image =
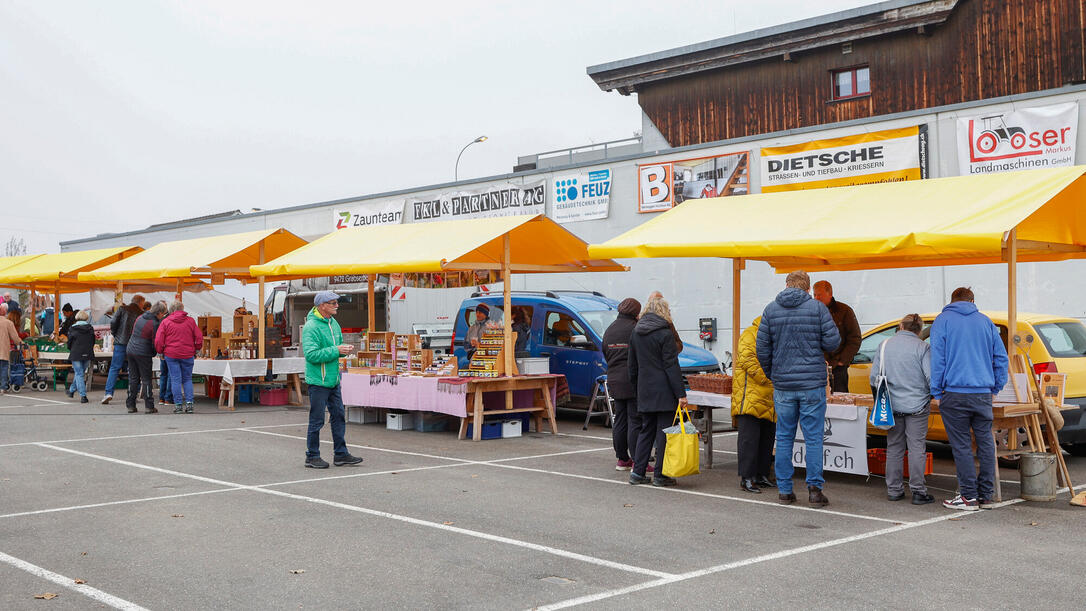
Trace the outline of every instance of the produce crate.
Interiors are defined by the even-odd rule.
[[[730,394],[732,391],[732,377],[724,374],[696,374],[698,375],[688,376],[687,380],[690,390],[720,394]]]
[[[448,417],[443,414],[424,412],[416,412],[414,427],[417,432],[438,432],[447,430],[448,422]]]
[[[485,440],[502,438],[502,431],[503,425],[502,421],[484,421],[481,433],[481,439]],[[473,423],[469,421],[465,438],[470,439],[474,439],[473,430]]]
[[[410,430],[414,428],[414,413],[399,413],[389,412],[386,416],[386,428],[389,430]]]
[[[259,401],[261,405],[270,406],[276,406],[287,405],[289,397],[289,390],[285,387],[274,387],[270,388],[264,388],[259,391]]]
[[[874,448],[868,450],[868,469],[871,474],[880,475],[885,475],[886,471],[886,449],[882,448]],[[924,474],[929,475],[933,473],[933,454],[927,451],[926,456]],[[906,451],[904,459],[904,477],[909,477],[909,469],[908,452]]]

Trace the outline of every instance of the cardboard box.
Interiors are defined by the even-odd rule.
[[[386,428],[389,430],[412,430],[414,427],[414,418],[415,414],[411,413],[397,413],[389,412],[386,416]]]

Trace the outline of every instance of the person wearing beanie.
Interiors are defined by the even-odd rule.
[[[477,304],[475,311],[476,322],[470,326],[465,336],[465,348],[469,359],[472,357],[482,337],[489,319],[489,315],[490,307],[483,303]]]
[[[628,361],[629,353],[629,341],[642,306],[636,299],[626,298],[617,306],[618,316],[606,330],[603,336],[603,351],[607,366],[607,388],[614,405],[614,420],[612,428],[612,439],[617,461],[615,469],[621,471],[630,471],[633,466],[632,458],[641,426],[641,417],[637,409],[637,393],[629,378]]]

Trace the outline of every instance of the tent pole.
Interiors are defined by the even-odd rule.
[[[31,284],[30,291],[30,327],[31,335],[36,335],[36,326],[35,322],[36,308],[36,293],[33,288]]]
[[[504,371],[506,376],[511,376],[514,369],[514,357],[511,325],[512,321],[511,302],[510,251],[510,236],[507,232],[503,237],[502,275],[503,287],[503,339]],[[511,402],[511,394],[507,394],[507,409],[512,407]]]
[[[734,366],[737,356],[741,325],[741,272],[745,267],[745,261],[741,258],[733,258],[732,290],[732,328],[731,349],[733,374],[734,376]]]
[[[182,301],[182,293],[183,281],[182,277],[177,279],[176,294],[176,301]]]
[[[367,293],[367,307],[368,323],[367,332],[370,333],[376,332],[375,323],[376,316],[375,313],[375,274],[371,272],[367,274],[368,289]],[[388,297],[386,292],[386,308]]]
[[[60,301],[60,296],[59,283],[55,283],[54,288],[54,318],[53,335],[59,337],[59,326],[60,322],[59,319],[61,306]]]
[[[1017,269],[1017,231],[1016,227],[1010,230],[1007,241],[1008,281],[1008,324],[1007,351],[1009,356],[1014,354],[1015,347],[1014,338],[1017,331]]]
[[[264,305],[265,299],[265,279],[263,275],[258,278],[259,285],[258,322],[258,359],[265,359],[265,323],[265,309]],[[265,244],[262,240],[259,245],[258,259],[259,264],[263,265],[265,262]]]

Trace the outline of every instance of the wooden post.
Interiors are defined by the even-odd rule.
[[[54,323],[53,332],[54,336],[59,336],[60,312],[61,308],[60,297],[59,282],[54,284]]]
[[[511,327],[512,319],[511,305],[510,250],[510,237],[507,232],[503,237],[502,275],[503,287],[503,337],[504,371],[506,376],[511,376],[514,369],[514,350]],[[511,408],[511,404],[506,407]]]
[[[178,277],[176,288],[176,300],[182,301],[183,279]]]
[[[733,258],[732,289],[732,336],[731,347],[733,374],[734,376],[734,365],[738,355],[738,346],[742,323],[741,318],[741,272],[745,267],[745,261],[740,258]]]
[[[36,294],[32,285],[29,292],[30,294],[30,332],[32,336],[36,334],[36,325],[35,321],[36,315]]]
[[[1012,228],[1008,234],[1006,256],[1008,264],[1008,325],[1007,348],[1008,356],[1015,354],[1014,334],[1016,334],[1017,316],[1016,282],[1017,248],[1017,228]]]
[[[264,275],[258,277],[259,286],[258,333],[258,359],[266,359],[265,354],[265,308],[264,304],[265,300],[265,284]],[[262,265],[265,263],[265,244],[262,240],[259,245],[258,256],[258,263]]]
[[[367,274],[368,286],[367,304],[368,316],[368,325],[367,332],[370,333],[376,332],[375,323],[376,316],[375,311],[375,274],[371,272]],[[386,290],[386,308],[387,304],[388,295]]]

